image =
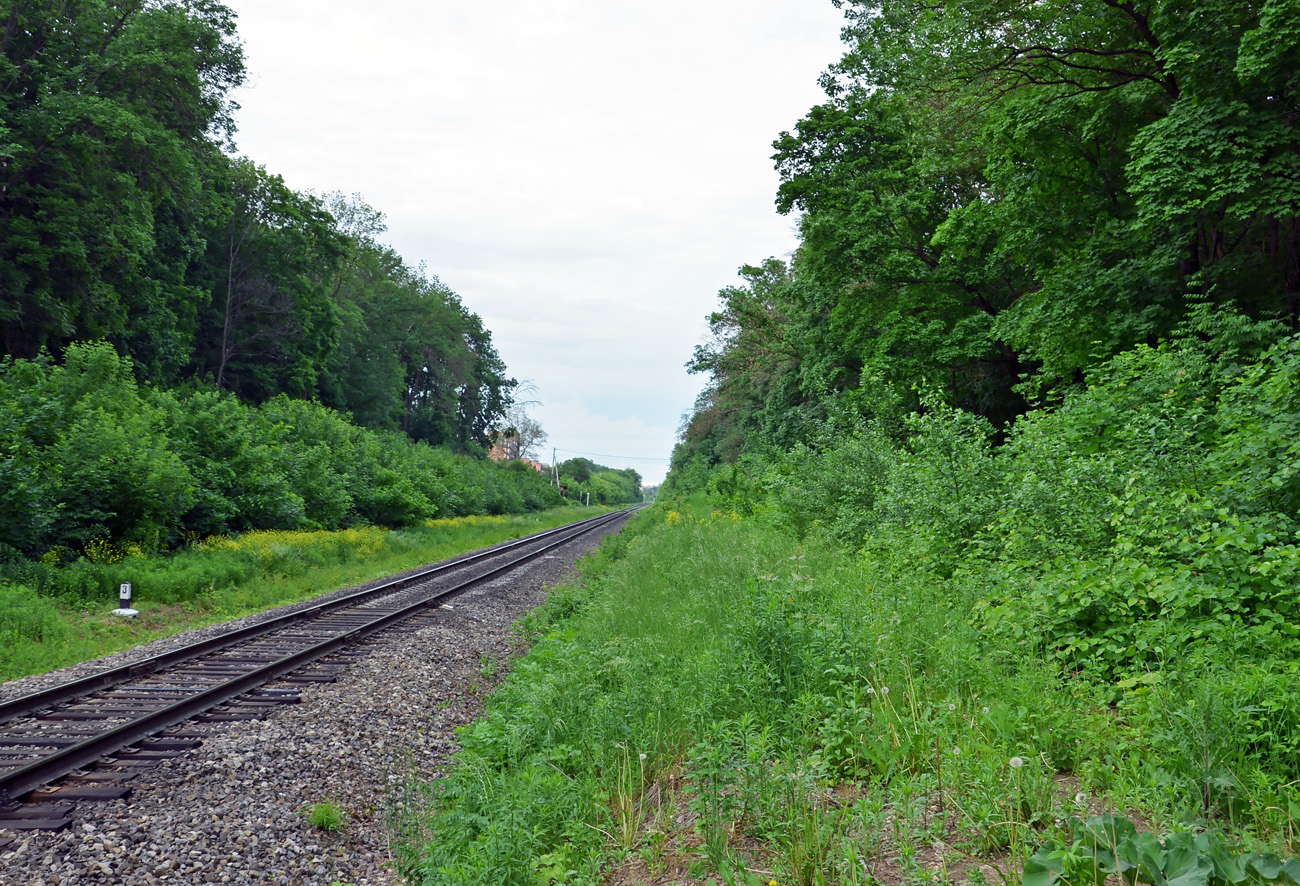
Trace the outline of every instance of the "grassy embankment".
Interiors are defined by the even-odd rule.
[[[569,507],[521,516],[479,516],[434,520],[406,529],[361,528],[332,531],[253,531],[234,537],[205,539],[169,556],[142,556],[106,544],[92,545],[87,558],[63,568],[42,571],[50,586],[43,594],[15,584],[0,583],[0,680],[8,680],[81,662],[199,626],[233,619],[402,571],[591,516],[606,509]],[[117,585],[131,580],[139,618],[123,619],[109,614],[117,604]]]
[[[1300,811],[1291,786],[1268,761],[1270,754],[1221,690],[1217,666],[1190,657],[1166,665],[1178,679],[1105,683],[1065,672],[1054,659],[998,642],[972,625],[971,612],[987,589],[971,576],[940,580],[885,550],[856,556],[830,541],[798,540],[763,516],[742,516],[696,502],[661,505],[639,517],[588,561],[586,585],[559,590],[523,627],[537,642],[490,701],[487,716],[467,732],[452,775],[393,799],[399,862],[413,882],[432,884],[594,884],[672,880],[756,884],[1020,882],[1025,862],[1048,838],[1063,852],[1039,853],[1024,882],[1046,885],[1045,865],[1066,869],[1068,883],[1099,882],[1113,860],[1105,844],[1125,827],[1093,817],[1107,810],[1138,818],[1144,833],[1184,833],[1162,848],[1142,835],[1129,836],[1121,855],[1147,851],[1143,882],[1222,885],[1221,873],[1238,870],[1240,882],[1294,882],[1300,866],[1248,871],[1240,861],[1250,848],[1295,854]],[[1225,829],[1235,848],[1214,836],[1190,837],[1208,826]],[[1071,831],[1071,823],[1092,818],[1093,828]]]

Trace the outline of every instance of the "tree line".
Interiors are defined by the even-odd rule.
[[[698,348],[689,368],[711,378],[684,430],[686,451],[714,464],[733,462],[744,452],[804,441],[836,407],[872,414],[886,401],[917,407],[923,386],[1003,429],[1029,409],[1058,401],[1095,366],[1132,347],[1163,342],[1199,308],[1229,309],[1293,333],[1300,315],[1300,135],[1296,129],[1300,44],[1295,5],[1277,0],[1211,0],[1190,5],[1176,0],[1042,0],[1018,4],[907,0],[836,0],[846,15],[846,52],[821,78],[826,99],[774,142],[779,211],[797,216],[801,242],[793,258],[746,266],[710,318],[712,340]]]
[[[482,322],[450,289],[379,242],[384,217],[358,198],[297,192],[262,165],[234,153],[236,104],[230,95],[247,75],[233,11],[213,0],[14,0],[3,19],[0,40],[0,350],[9,358],[34,359],[46,351],[57,359],[72,341],[103,340],[130,359],[141,381],[167,388],[193,379],[257,405],[281,395],[316,401],[350,414],[363,427],[402,431],[412,439],[465,452],[485,446],[515,387]]]
[[[616,469],[598,464],[585,457],[576,457],[558,463],[558,471],[561,483],[565,488],[565,495],[571,499],[585,501],[588,494],[592,504],[612,505],[638,503],[643,500],[641,475],[632,468]]]

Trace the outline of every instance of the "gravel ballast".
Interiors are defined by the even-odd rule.
[[[79,803],[71,828],[59,833],[0,830],[0,884],[167,883],[385,884],[402,882],[391,864],[386,816],[414,779],[431,780],[444,772],[455,742],[455,729],[478,718],[484,697],[517,649],[512,625],[545,600],[547,589],[572,578],[571,564],[621,525],[620,520],[492,582],[472,588],[423,621],[417,630],[398,632],[370,641],[334,684],[305,684],[299,705],[279,707],[262,720],[186,725],[186,731],[206,733],[201,747],[164,761],[137,777],[130,799],[101,804]],[[341,833],[324,831],[309,824],[304,810],[313,803],[337,804],[347,821]],[[4,695],[22,694],[50,681],[103,667],[103,661],[4,686]],[[137,650],[116,658],[157,652],[187,637],[183,634],[146,653]]]

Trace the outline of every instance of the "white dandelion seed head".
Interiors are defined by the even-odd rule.
[[[1087,800],[1087,794],[1083,792],[1077,792],[1074,798],[1074,802],[1081,805],[1085,804]]]
[[[952,752],[953,756],[961,756],[961,749],[958,747],[953,747]]]
[[[867,695],[875,695],[876,691],[874,688],[869,686],[866,690]]]
[[[950,711],[954,711],[956,710],[956,706],[953,702],[948,705],[948,710]]]
[[[889,687],[885,686],[881,688],[881,693],[884,695],[888,695],[890,691]]]
[[[647,754],[645,753],[639,753],[639,759],[644,762],[647,758]]]
[[[982,712],[986,715],[990,713],[990,709],[986,706],[982,708]]]
[[[1013,756],[1009,761],[1009,766],[1013,769],[1019,769],[1023,767],[1025,760],[1018,756]]]

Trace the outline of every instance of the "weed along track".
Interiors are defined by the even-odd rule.
[[[488,599],[505,577],[540,559],[568,560],[581,541],[614,530],[627,515],[627,511],[604,515],[460,557],[394,580],[211,637],[130,664],[0,702],[0,854],[13,845],[24,831],[58,832],[77,825],[95,804],[129,800],[143,773],[203,744],[211,723],[258,720],[301,701],[304,688],[343,680],[346,667],[379,647],[404,645],[406,638],[432,623],[450,618],[453,598],[477,588],[475,604]]]

